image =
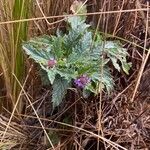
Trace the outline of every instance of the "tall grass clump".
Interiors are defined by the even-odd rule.
[[[1,22],[0,29],[0,55],[1,53],[0,60],[0,70],[2,74],[1,78],[2,78],[4,86],[4,95],[3,102],[0,104],[2,105],[7,109],[11,111],[13,108],[16,102],[21,89],[20,88],[13,75],[14,74],[18,79],[21,83],[22,83],[25,73],[24,59],[23,54],[21,50],[21,45],[22,41],[27,39],[27,35],[28,31],[27,22],[21,22],[12,24],[6,23],[8,24],[1,24],[7,21],[8,21],[28,18],[29,12],[29,7],[32,1],[28,0],[16,0],[12,1],[6,0],[2,0],[4,1],[0,1],[0,18]],[[22,108],[22,103],[20,100],[17,110],[20,112]]]

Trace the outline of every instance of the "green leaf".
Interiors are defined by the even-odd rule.
[[[114,81],[111,75],[108,71],[107,69],[106,73],[105,71],[102,77],[102,82],[104,86],[105,86],[108,93],[109,94],[112,90],[114,87]]]
[[[53,84],[54,80],[55,80],[55,77],[57,73],[55,69],[49,69],[47,72],[48,78],[51,84]]]
[[[124,72],[128,75],[129,73],[129,71],[132,65],[133,64],[129,63],[124,62],[126,63],[122,62],[122,67]]]
[[[89,42],[92,41],[92,36],[90,32],[87,32],[87,30],[90,25],[86,24],[84,19],[83,21],[80,16],[71,16],[66,19],[67,22],[70,26],[68,34],[65,34],[63,38],[63,50],[65,50],[67,56],[69,56],[74,50],[78,50],[82,51],[83,49],[82,47],[87,44],[88,45],[92,44]],[[86,41],[84,42],[84,44],[82,40]],[[90,37],[90,41],[89,39]]]
[[[52,85],[55,79],[55,77],[57,73],[57,69],[55,68],[49,68],[51,69],[47,68],[41,64],[40,63],[41,68],[47,72],[47,75],[49,80]]]
[[[70,83],[68,83],[68,81],[64,79],[59,76],[57,76],[57,79],[56,77],[52,86],[53,87],[52,96],[53,108],[57,107],[62,101],[66,93],[68,88],[70,87]]]
[[[102,49],[100,45],[94,45],[92,49],[91,48],[91,52],[90,56],[91,56],[93,60],[99,60],[100,58],[101,55],[102,57]]]
[[[48,59],[55,57],[51,54],[51,50],[50,37],[48,36],[44,36],[40,37],[37,37],[32,39],[27,42],[24,42],[22,48],[23,46],[23,48],[27,54],[28,56],[29,54],[30,58],[34,59],[37,63],[42,64],[47,64],[47,60],[50,60]]]
[[[66,68],[64,69],[58,69],[57,72],[61,77],[65,79],[69,82],[72,80],[70,79],[75,79],[78,75],[77,71],[73,70],[70,68],[71,69]]]
[[[83,93],[83,97],[87,98],[85,97],[88,96],[88,91],[94,93],[94,94],[98,94],[97,91],[95,84],[94,86],[91,84],[89,84],[84,88]]]
[[[99,70],[99,72],[96,72],[91,75],[91,79],[96,83],[100,83],[104,85],[102,86],[101,84],[101,87],[104,87],[105,86],[107,90],[107,91],[109,94],[111,90],[112,91],[114,84],[113,78],[112,77],[108,69],[109,68],[103,68],[102,74]]]
[[[120,72],[120,67],[118,63],[117,62],[118,60],[114,57],[110,57],[111,60],[115,68]]]
[[[47,60],[44,56],[43,58],[43,55],[33,47],[31,45],[25,44],[24,44],[23,48],[27,54],[27,55],[31,56],[29,57],[33,59],[38,63],[46,64]]]
[[[104,48],[105,53],[106,51],[107,57],[109,57],[113,64],[115,68],[116,68],[119,72],[122,66],[123,71],[124,71],[127,75],[129,70],[131,66],[131,65],[129,62],[128,64],[126,58],[128,54],[126,49],[124,48],[122,48],[121,44],[119,42],[113,41],[107,41],[103,43],[105,44]],[[117,61],[120,61],[122,65],[120,66],[119,62]]]
[[[90,54],[90,50],[92,42],[92,33],[87,31],[85,31],[84,36],[83,34],[79,40],[77,45],[75,45],[74,50],[74,51],[78,53],[78,54],[84,52],[84,50],[87,57],[87,53],[89,55]]]
[[[46,57],[48,57],[47,53],[48,55],[50,51],[51,53],[51,37],[47,35],[42,36],[33,38],[30,40],[28,40],[30,41],[25,44],[31,45],[36,49],[39,51],[42,51]]]
[[[91,26],[87,24],[86,25],[85,20],[81,20],[83,19],[79,16],[70,16],[72,17],[68,17],[67,20],[70,25],[72,30],[75,31],[77,32],[75,33],[80,33],[81,32],[82,33],[89,27]]]
[[[52,39],[51,40],[52,44],[51,42],[52,46],[51,45],[52,49],[52,52],[53,54],[57,59],[62,58],[65,53],[64,49],[63,48],[63,39],[64,41],[63,36],[55,37],[57,36],[51,36]]]

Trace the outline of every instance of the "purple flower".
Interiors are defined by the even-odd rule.
[[[78,87],[83,88],[92,80],[86,75],[83,75],[78,78],[74,80],[74,82]]]
[[[58,63],[57,62],[56,60],[52,58],[53,59],[48,60],[48,64],[47,64],[49,68],[51,68],[56,67],[54,66]]]

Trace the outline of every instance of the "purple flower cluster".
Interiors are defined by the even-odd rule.
[[[74,83],[80,88],[84,88],[91,80],[87,75],[83,75],[78,78],[74,80]]]
[[[57,62],[56,60],[52,58],[53,59],[48,60],[48,67],[51,68],[56,67],[54,66],[58,63]]]

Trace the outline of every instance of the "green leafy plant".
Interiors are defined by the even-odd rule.
[[[55,107],[59,105],[64,97],[66,93],[68,88],[74,87],[82,91],[84,97],[88,97],[90,93],[98,94],[101,90],[105,89],[109,92],[113,89],[114,83],[113,79],[111,75],[108,63],[112,62],[113,65],[119,72],[122,68],[124,72],[128,74],[131,64],[127,62],[126,58],[128,54],[126,49],[122,47],[121,43],[117,41],[104,41],[102,36],[98,33],[96,33],[96,37],[94,39],[94,34],[92,30],[90,30],[90,25],[86,23],[86,17],[82,17],[74,15],[70,17],[65,18],[68,27],[67,33],[65,34],[58,30],[57,31],[55,36],[49,36],[45,35],[40,37],[36,37],[27,42],[23,43],[23,48],[27,54],[39,64],[43,70],[47,72],[48,78],[53,89],[52,94],[52,98],[53,106]]]

